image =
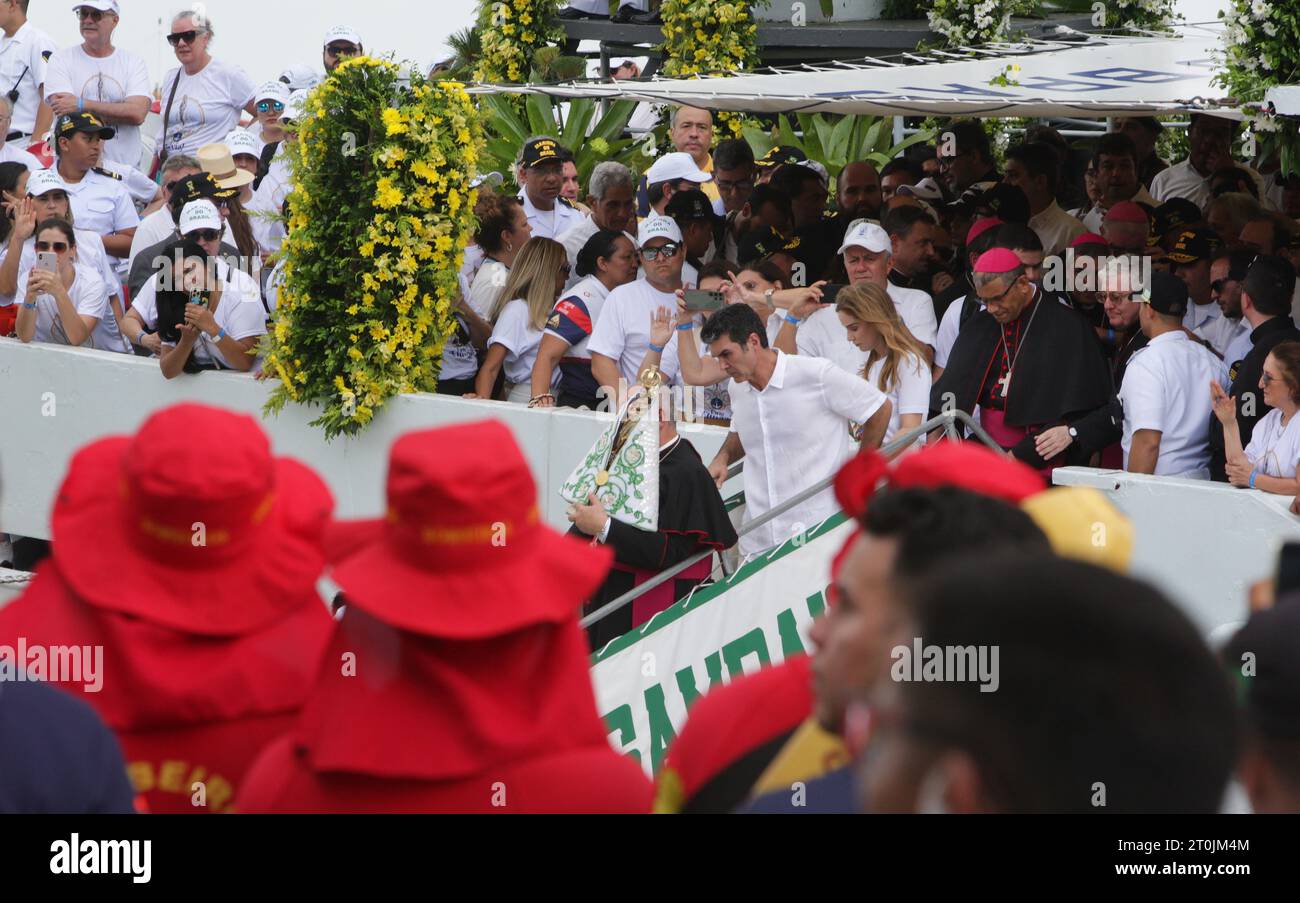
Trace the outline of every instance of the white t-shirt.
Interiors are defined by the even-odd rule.
[[[946,310],[938,327],[935,348],[935,366],[939,368],[946,368],[952,351],[961,329],[961,315],[967,295],[963,296],[951,302]],[[985,306],[981,301],[978,306],[978,310],[984,310]]]
[[[56,51],[49,60],[45,85],[46,99],[55,94],[69,93],[91,102],[122,103],[132,96],[153,100],[152,82],[143,59],[119,48],[105,58],[90,57],[80,44]],[[117,135],[103,146],[103,160],[141,167],[144,149],[139,126],[113,125]]]
[[[129,350],[118,327],[110,306],[108,288],[95,272],[82,264],[76,264],[74,284],[69,290],[70,299],[79,314],[94,316],[98,321],[92,330],[89,340],[83,347],[92,347],[100,350],[124,353]],[[44,295],[36,299],[37,324],[33,342],[68,344],[56,302],[52,296]],[[31,270],[24,270],[18,275],[16,299],[25,300]]]
[[[1132,356],[1127,367],[1119,394],[1124,416],[1122,443],[1125,465],[1128,469],[1133,436],[1136,431],[1146,429],[1162,432],[1155,475],[1208,479],[1210,419],[1213,415],[1209,383],[1214,380],[1228,390],[1227,370],[1214,354],[1179,331],[1161,334]]]
[[[222,142],[228,133],[239,124],[242,113],[256,91],[256,86],[242,68],[213,58],[201,71],[191,76],[180,67],[169,70],[161,82],[161,101],[164,108],[178,77],[179,81],[164,136],[161,121],[159,128],[160,145],[163,141],[168,155],[184,154],[194,156],[202,145]]]
[[[1208,176],[1203,176],[1194,169],[1189,158],[1172,165],[1163,170],[1152,179],[1151,194],[1160,205],[1174,198],[1184,198],[1191,201],[1199,208],[1203,209],[1213,199]],[[1260,198],[1265,197],[1265,184],[1262,176],[1252,168],[1240,163],[1233,163],[1236,167],[1247,171],[1255,181],[1260,191]]]
[[[0,148],[0,163],[7,162],[20,162],[31,172],[45,168],[41,161],[25,150],[17,146],[12,141]]]
[[[737,434],[745,450],[743,476],[748,520],[755,520],[809,488],[833,476],[858,449],[849,432],[849,422],[866,423],[888,400],[872,384],[839,368],[826,359],[788,356],[777,350],[777,362],[770,382],[760,393],[751,384],[732,381],[728,387],[733,407],[732,432]],[[773,548],[803,530],[810,529],[840,510],[832,489],[827,490],[740,539],[740,551],[743,557]]]
[[[522,299],[513,299],[505,305],[489,339],[488,346],[501,345],[508,351],[503,366],[506,381],[517,385],[530,383],[543,334],[543,329],[534,329],[529,322],[528,303]],[[551,385],[555,384],[558,372],[552,374]]]
[[[508,281],[510,271],[506,265],[494,259],[487,259],[479,268],[474,278],[467,301],[472,309],[483,319],[489,319],[493,305]]]
[[[9,129],[29,136],[33,132],[42,97],[39,88],[46,81],[48,67],[45,54],[54,52],[57,48],[48,36],[27,21],[11,37],[0,31],[0,91],[7,94],[12,90],[18,92]]]
[[[121,296],[121,284],[113,267],[112,260],[105,250],[102,239],[97,233],[82,229],[74,229],[77,245],[76,251],[78,264],[97,274],[104,282],[111,296]],[[19,265],[19,272],[28,272],[36,263],[35,237],[33,236],[24,242]],[[7,248],[0,255],[0,263],[7,255]]]
[[[607,298],[588,344],[589,353],[602,355],[615,361],[622,377],[630,387],[636,385],[642,364],[649,348],[651,319],[657,310],[666,309],[674,313],[678,310],[675,294],[660,291],[647,281],[638,280],[614,289]],[[661,356],[660,370],[668,384],[678,384],[680,380],[680,365],[676,341],[670,341]]]
[[[252,277],[218,261],[217,272],[223,294],[213,315],[218,326],[225,329],[230,337],[237,340],[266,334],[265,311],[262,304],[260,288]],[[148,329],[157,330],[157,287],[160,276],[147,281],[131,305]],[[213,340],[205,334],[200,336],[193,349],[194,360],[198,363],[209,363],[215,360],[227,368],[232,368]]]
[[[797,351],[800,356],[823,358],[829,360],[842,370],[856,376],[860,376],[867,360],[868,354],[862,351],[848,339],[847,330],[841,322],[834,305],[824,305],[806,319],[797,329],[796,338]]]
[[[453,331],[444,346],[439,376],[439,380],[459,380],[474,379],[478,369],[478,358],[469,335],[468,327],[463,323],[463,315],[455,313]]]
[[[931,392],[933,383],[930,370],[925,361],[914,356],[909,356],[901,360],[895,374],[895,381],[886,394],[892,405],[890,422],[883,443],[891,442],[899,432],[902,415],[919,414],[924,420],[930,409]],[[881,373],[884,367],[884,359],[874,362],[867,376],[867,381],[879,390]]]
[[[1244,451],[1247,458],[1263,475],[1287,479],[1295,478],[1297,465],[1300,461],[1300,417],[1293,416],[1290,422],[1283,426],[1281,409],[1273,409],[1258,422],[1253,431],[1251,441]]]
[[[248,204],[247,209],[254,237],[262,251],[268,255],[278,253],[287,235],[287,230],[282,217],[284,202],[292,188],[291,174],[282,144],[266,175]]]

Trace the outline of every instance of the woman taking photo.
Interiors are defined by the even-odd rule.
[[[836,310],[852,344],[869,355],[860,375],[887,396],[892,404],[891,420],[883,441],[887,444],[898,435],[920,426],[929,410],[932,381],[925,348],[905,327],[895,305],[883,288],[873,283],[861,283],[841,289],[836,299]],[[918,437],[914,445],[924,444],[924,437]]]
[[[184,372],[207,370],[251,371],[257,343],[267,329],[257,284],[249,277],[209,254],[200,241],[212,246],[220,240],[220,216],[208,201],[199,201],[187,206],[186,225],[191,227],[187,236],[168,248],[158,274],[144,286],[123,323],[129,340],[160,355],[162,374],[170,380]]]
[[[517,198],[485,192],[475,206],[475,214],[480,224],[474,240],[487,256],[472,282],[468,300],[470,306],[483,318],[488,318],[518,256],[531,236],[531,227],[520,203]]]
[[[500,291],[489,317],[493,329],[484,363],[479,372],[472,397],[492,399],[497,377],[505,369],[505,400],[524,405],[530,402],[533,370],[545,326],[571,271],[563,245],[549,238],[531,238],[524,246],[516,259],[504,288]]]
[[[36,342],[109,349],[114,336],[120,340],[108,301],[108,289],[94,272],[77,263],[75,231],[67,221],[53,219],[42,222],[36,231],[35,245],[38,255],[34,268],[18,276],[17,295],[21,302],[16,321],[16,334],[23,343]],[[53,260],[53,270],[44,267],[47,260]]]
[[[556,306],[543,337],[532,373],[530,407],[555,407],[598,409],[598,383],[592,373],[587,343],[598,321],[606,298],[611,291],[636,279],[639,259],[632,241],[623,233],[601,229],[590,237],[576,257],[576,271],[581,280],[565,293]],[[551,376],[558,366],[560,377],[557,393],[551,392]]]
[[[1300,404],[1300,341],[1279,343],[1266,358],[1260,382],[1264,404],[1274,408],[1255,425],[1250,443],[1243,450],[1236,412],[1236,402],[1217,382],[1211,386],[1214,413],[1223,426],[1226,456],[1226,472],[1232,485],[1281,495],[1297,495],[1297,466],[1300,462],[1300,425],[1295,416]]]

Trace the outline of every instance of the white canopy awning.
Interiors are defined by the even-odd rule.
[[[579,81],[550,85],[476,85],[470,91],[496,93],[541,93],[560,99],[589,98],[689,105],[710,109],[761,113],[818,112],[845,114],[1004,117],[1099,117],[1197,110],[1235,116],[1232,109],[1214,101],[1224,93],[1210,82],[1216,71],[1213,55],[1220,47],[1222,28],[1216,24],[1180,26],[1172,36],[1106,37],[1070,32],[1055,38],[907,55],[883,60],[812,64],[795,68],[708,78],[593,82]],[[999,75],[1018,84],[992,84]]]

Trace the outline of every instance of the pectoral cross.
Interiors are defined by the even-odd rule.
[[[1012,376],[1012,371],[1009,369],[1006,374],[999,380],[999,384],[1001,387],[1000,394],[1003,399],[1008,397],[1009,386]]]

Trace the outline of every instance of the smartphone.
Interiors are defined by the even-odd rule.
[[[1277,572],[1276,589],[1277,598],[1281,598],[1289,593],[1300,591],[1300,542],[1289,542],[1284,544],[1280,552]]]
[[[687,310],[699,312],[714,312],[725,306],[725,296],[720,292],[690,290],[684,292],[684,303]]]
[[[822,296],[821,303],[826,304],[834,304],[840,291],[847,287],[842,284],[828,284],[821,287]]]
[[[53,252],[37,252],[34,269],[50,272],[57,272],[58,268],[58,255]]]

